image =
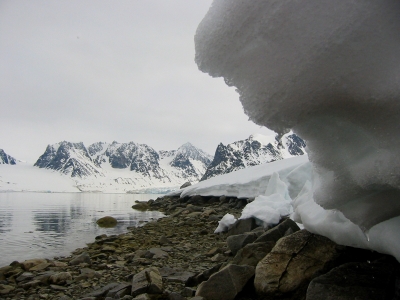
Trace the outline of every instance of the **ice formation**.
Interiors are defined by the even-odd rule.
[[[253,0],[215,0],[199,26],[195,36],[196,61],[200,69],[215,77],[224,77],[227,84],[236,87],[245,112],[255,123],[266,126],[281,134],[291,129],[307,142],[309,158],[314,168],[315,178],[303,187],[303,200],[297,198],[296,214],[310,231],[324,233],[338,242],[350,235],[366,235],[367,248],[378,249],[382,252],[393,252],[389,247],[399,247],[397,239],[390,235],[399,230],[400,202],[400,157],[397,153],[400,145],[398,134],[400,130],[400,43],[400,2],[391,0],[369,1]],[[372,233],[378,230],[384,238],[378,238]],[[309,212],[304,206],[314,207]],[[323,223],[325,229],[317,229]]]

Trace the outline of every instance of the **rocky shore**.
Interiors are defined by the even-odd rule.
[[[242,209],[250,200],[225,197],[207,197],[195,196],[190,198],[166,197],[133,206],[137,209],[159,210],[167,213],[166,217],[137,228],[129,228],[127,233],[116,236],[99,236],[85,248],[74,251],[71,256],[51,259],[34,259],[22,262],[13,262],[8,266],[0,268],[0,299],[110,299],[168,299],[172,300],[191,299],[195,300],[252,299],[400,299],[400,264],[392,257],[374,252],[337,245],[325,238],[302,230],[291,219],[285,219],[273,228],[258,227],[254,219],[238,221],[227,233],[213,234],[220,220],[227,212],[239,217]]]

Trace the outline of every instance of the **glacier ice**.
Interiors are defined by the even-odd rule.
[[[400,158],[398,154],[400,125],[400,34],[400,2],[391,0],[369,1],[291,0],[287,1],[273,0],[214,0],[210,9],[198,27],[195,37],[196,62],[201,70],[215,77],[223,77],[228,85],[236,87],[245,112],[251,120],[283,134],[291,129],[306,141],[309,159],[312,164],[313,174],[303,182],[303,199],[298,198],[299,203],[295,213],[309,230],[322,233],[340,242],[344,237],[362,235],[364,240],[360,245],[369,248],[392,253],[391,247],[399,249],[396,239],[389,235],[399,229],[400,203]],[[375,234],[377,230],[388,240],[384,241]],[[306,205],[314,208],[310,210],[303,209]],[[293,178],[297,183],[301,184],[300,178]]]

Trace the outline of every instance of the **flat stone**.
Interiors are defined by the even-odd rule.
[[[172,282],[185,283],[188,279],[194,275],[195,275],[194,273],[187,271],[183,271],[185,272],[179,272],[165,278],[168,282]]]
[[[114,283],[110,283],[105,286],[91,292],[83,296],[84,297],[93,297],[97,298],[98,297],[102,297],[106,295],[108,291],[112,290],[114,288],[119,285],[119,283],[113,282]]]
[[[61,286],[52,284],[51,283],[50,288],[57,291],[64,291],[69,289],[66,287]]]

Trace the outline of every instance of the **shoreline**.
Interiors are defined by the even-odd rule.
[[[70,256],[54,258],[53,260],[43,259],[13,262],[8,266],[0,268],[0,299],[51,299],[84,299],[88,300],[101,299],[191,299],[223,299],[218,296],[203,297],[205,292],[208,296],[207,285],[212,274],[223,274],[229,267],[242,268],[241,275],[249,271],[249,277],[235,296],[228,299],[267,299],[254,289],[257,282],[257,269],[263,259],[272,254],[280,242],[296,237],[296,244],[301,236],[307,240],[306,244],[321,244],[311,253],[328,252],[325,248],[329,245],[332,256],[320,269],[304,279],[297,288],[289,292],[275,291],[274,299],[305,299],[307,288],[315,277],[314,273],[325,274],[335,267],[350,262],[358,263],[362,266],[382,259],[386,268],[388,260],[392,266],[390,278],[396,278],[400,269],[388,256],[374,252],[337,245],[325,238],[297,229],[295,223],[288,219],[268,230],[246,222],[241,222],[242,229],[235,227],[226,233],[213,234],[220,219],[228,212],[238,217],[248,200],[231,197],[205,197],[197,196],[182,198],[165,196],[142,204],[142,209],[157,210],[163,212],[167,216],[139,227],[129,228],[127,233],[110,236],[99,236],[85,247],[74,250]],[[151,290],[141,289],[136,286],[144,283],[139,280],[151,280],[144,285],[154,286]],[[280,250],[292,253],[297,246],[288,244]],[[237,275],[232,278],[223,280],[223,284],[241,277]],[[395,283],[391,288],[386,287],[387,293],[394,293]],[[260,237],[269,235],[269,240]],[[218,293],[219,288],[210,288]]]

